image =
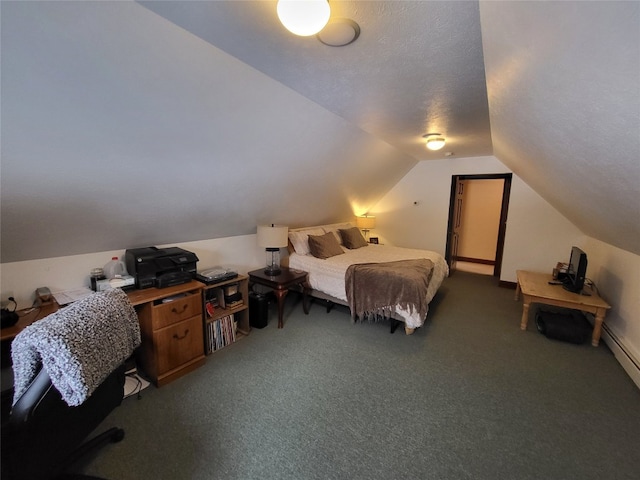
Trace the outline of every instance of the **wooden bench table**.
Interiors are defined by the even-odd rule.
[[[592,289],[584,289],[589,295],[568,292],[560,285],[549,284],[553,279],[551,274],[518,270],[515,300],[519,300],[521,292],[523,297],[523,310],[521,322],[521,330],[527,330],[530,303],[538,303],[579,310],[596,315],[592,336],[592,346],[598,346],[601,334],[603,321],[607,311],[611,306],[606,302]]]

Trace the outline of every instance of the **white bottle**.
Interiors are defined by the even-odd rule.
[[[103,269],[105,277],[109,280],[116,278],[120,278],[125,275],[127,275],[127,271],[124,262],[120,261],[117,257],[112,257],[111,261],[106,264]]]

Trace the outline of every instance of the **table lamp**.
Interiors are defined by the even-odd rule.
[[[288,245],[288,227],[284,226],[271,224],[272,225],[262,225],[257,227],[257,237],[258,245],[265,248],[266,252],[266,264],[265,275],[274,276],[281,274],[280,261],[280,248]]]
[[[363,231],[365,239],[367,239],[368,234],[371,229],[375,228],[376,224],[376,220],[375,216],[365,215],[363,216],[356,217],[356,223],[357,227]]]

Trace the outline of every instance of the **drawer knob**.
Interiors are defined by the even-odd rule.
[[[184,304],[182,309],[183,310],[179,311],[174,307],[171,311],[176,314],[181,314],[187,310],[188,306],[187,304]]]
[[[177,340],[181,340],[187,337],[188,333],[189,333],[189,329],[186,329],[184,333],[184,335],[180,336],[178,334],[174,334],[173,337],[173,338]]]

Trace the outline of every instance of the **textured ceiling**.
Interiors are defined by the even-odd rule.
[[[640,2],[331,1],[332,16],[354,19],[361,27],[361,35],[353,44],[338,48],[326,47],[314,37],[296,38],[280,26],[275,14],[275,1],[253,2],[187,2],[143,2],[150,9],[295,90],[334,113],[419,160],[442,158],[448,151],[459,157],[494,154],[586,234],[635,253],[640,253]],[[439,152],[427,152],[421,137],[426,132],[440,132],[447,138],[447,146]]]
[[[415,165],[417,160],[270,77],[135,2],[0,2],[2,26],[2,173],[1,177],[2,263],[252,234],[260,223],[280,223],[295,226],[345,220],[367,211]]]
[[[331,1],[332,17],[354,19],[359,25],[362,33],[355,42],[344,47],[331,47],[323,44],[314,37],[296,37],[283,28],[276,16],[276,1],[217,1],[213,2],[155,1],[139,3],[167,19],[300,93],[325,108],[419,160],[443,158],[446,151],[461,157],[490,155],[492,150],[485,81],[478,3],[453,1],[436,2],[412,1]],[[422,134],[437,131],[447,138],[445,150],[432,152],[425,149]]]
[[[495,156],[508,166],[585,234],[628,251],[640,254],[640,2],[481,2],[481,19]]]
[[[370,208],[420,160],[442,159],[448,151],[458,158],[493,154],[586,234],[640,255],[640,2],[330,1],[334,16],[355,19],[362,33],[354,44],[336,48],[288,33],[277,20],[274,1],[1,2],[2,94],[1,257],[6,262],[255,233],[256,224],[274,222],[297,226],[342,220]],[[447,137],[447,145],[441,152],[427,152],[421,135],[435,130]]]

